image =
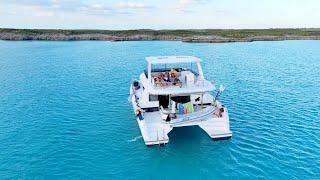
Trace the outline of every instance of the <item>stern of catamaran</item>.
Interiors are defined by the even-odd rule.
[[[139,85],[137,90],[132,91],[131,97],[135,112],[139,112],[137,120],[146,145],[166,143],[169,141],[168,134],[173,128],[185,126],[192,126],[197,125],[201,128],[213,139],[228,138],[232,136],[229,125],[229,118],[227,108],[217,101],[215,97],[211,94],[215,88],[214,83],[205,79],[201,65],[201,59],[189,56],[162,56],[158,57],[146,57],[148,66],[146,71],[140,75]]]

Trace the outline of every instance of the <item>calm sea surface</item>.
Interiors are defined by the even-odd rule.
[[[182,179],[202,178],[207,179],[227,177],[232,178],[256,178],[261,177],[279,179],[315,179],[320,178],[320,41],[294,41],[215,44],[193,44],[178,42],[101,42],[94,41],[70,42],[12,42],[0,41],[0,178],[18,179]],[[170,134],[170,143],[165,146],[145,147],[130,104],[127,100],[131,79],[137,78],[146,66],[145,57],[155,55],[194,55],[203,59],[203,69],[206,77],[227,87],[221,99],[229,109],[231,129],[233,133],[232,139],[224,141],[213,141],[198,127],[175,128]]]

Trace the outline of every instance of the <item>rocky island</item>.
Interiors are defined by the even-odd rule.
[[[18,29],[0,28],[0,40],[33,40],[56,41],[67,41],[90,40],[113,41],[150,41],[154,40],[167,41],[200,42],[213,43],[236,42],[267,41],[294,40],[320,40],[320,29],[313,28],[309,29],[207,29],[163,30],[140,29],[138,30],[76,30],[50,29]]]

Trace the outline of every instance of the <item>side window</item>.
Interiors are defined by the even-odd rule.
[[[149,95],[149,101],[158,101],[158,96],[156,95]]]

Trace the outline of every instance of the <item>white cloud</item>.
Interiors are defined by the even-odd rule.
[[[42,17],[51,17],[55,15],[55,13],[51,11],[45,11],[39,10],[41,11],[36,11],[35,14],[35,16]]]
[[[208,0],[111,0],[107,1],[97,0],[0,0],[0,26],[4,27],[31,28],[87,28],[116,29],[153,28],[159,29],[182,28],[252,28],[275,27],[319,27],[320,13],[316,10],[319,5],[319,1],[315,0],[310,0],[306,3],[302,1],[296,0],[292,4],[291,0],[285,0],[275,3],[269,0],[255,1],[230,1],[222,0],[220,1]]]
[[[173,8],[176,10],[184,12],[192,12],[194,11],[193,8],[199,5],[204,5],[210,1],[208,0],[178,0],[178,1],[175,7]]]
[[[18,8],[22,8],[28,10],[35,13],[34,15],[41,16],[53,16],[54,14],[69,13],[82,13],[90,15],[116,15],[137,13],[140,11],[146,11],[151,9],[155,7],[139,2],[120,2],[113,5],[111,4],[106,5],[102,3],[96,3],[94,4],[76,0],[35,0],[31,1],[27,0],[12,0],[11,2],[7,2],[7,4],[12,4]]]
[[[104,6],[100,4],[95,4],[91,5],[92,8],[102,10],[100,9],[104,9]]]
[[[154,8],[152,7],[154,6],[150,6],[142,3],[138,3],[124,2],[118,2],[120,3],[116,3],[114,6],[114,8],[119,9],[143,9],[145,10]]]
[[[55,15],[55,11],[51,9],[44,8],[44,7],[39,5],[35,5],[31,4],[32,5],[27,5],[19,6],[17,7],[17,11],[23,12],[24,13],[28,13],[28,12],[32,13],[32,15],[39,17],[48,17],[53,16]]]

